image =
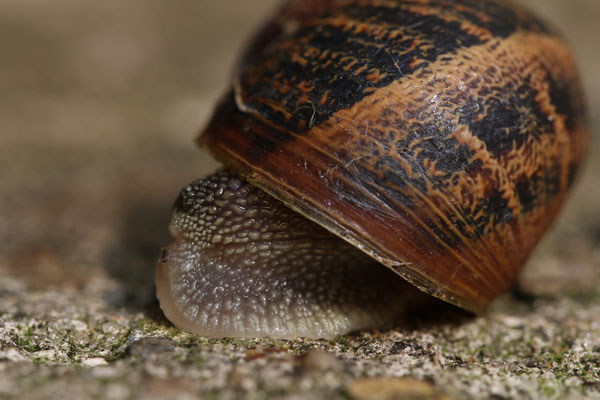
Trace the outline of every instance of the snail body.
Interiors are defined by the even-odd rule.
[[[162,308],[176,326],[210,336],[326,337],[378,324],[403,311],[409,289],[388,284],[394,277],[380,263],[423,291],[471,311],[481,312],[494,298],[515,283],[518,272],[558,212],[584,155],[587,137],[585,110],[576,68],[569,49],[557,35],[527,11],[509,2],[462,0],[295,0],[287,2],[251,43],[236,72],[232,89],[225,95],[198,141],[227,166],[227,170],[189,185],[177,201],[170,231],[176,238],[157,267],[157,284]],[[321,286],[339,276],[352,276],[327,296],[317,283],[304,298],[301,287],[277,277],[276,302],[268,303],[265,293],[245,285],[263,279],[242,274],[237,267],[260,270],[267,263],[279,270],[300,271],[308,277],[311,264],[321,271],[334,264],[333,273],[322,274]],[[228,253],[249,255],[232,260],[243,284],[220,283],[203,287],[210,273],[188,274],[207,260],[217,270],[228,270]],[[363,262],[347,275],[336,262],[297,249],[310,249]],[[356,284],[380,269],[384,287]],[[224,299],[204,297],[211,287],[229,288]],[[342,288],[379,294],[344,296]],[[292,219],[289,208],[311,221]],[[283,213],[285,217],[274,224],[265,220]],[[360,312],[353,304],[372,304]],[[315,299],[325,300],[313,307],[306,304]],[[285,261],[278,261],[278,255],[287,254]]]

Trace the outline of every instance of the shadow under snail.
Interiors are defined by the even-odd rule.
[[[233,82],[198,141],[227,167],[184,188],[175,204],[170,231],[176,240],[164,249],[156,271],[157,294],[166,316],[179,328],[208,336],[330,337],[358,329],[384,327],[429,294],[476,313],[515,283],[517,274],[556,215],[584,157],[587,138],[585,110],[578,76],[571,52],[557,34],[528,11],[511,2],[496,0],[293,0],[287,2],[254,38],[239,64]]]

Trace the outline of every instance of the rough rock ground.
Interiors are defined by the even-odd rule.
[[[586,170],[555,230],[542,244],[522,275],[519,288],[499,299],[483,316],[475,317],[444,305],[407,321],[405,325],[386,332],[362,332],[328,341],[207,339],[178,331],[164,319],[153,296],[153,266],[161,245],[169,241],[166,230],[170,206],[179,188],[215,165],[196,151],[191,141],[224,86],[237,51],[250,31],[277,1],[172,3],[153,0],[82,2],[74,0],[34,1],[6,0],[0,3],[0,130],[0,398],[110,398],[232,398],[338,399],[447,398],[600,398],[600,176],[599,147],[594,148]],[[596,73],[600,60],[600,36],[596,22],[600,16],[598,1],[529,1],[533,7],[560,26],[574,44],[583,69],[593,127],[599,127],[600,83]]]

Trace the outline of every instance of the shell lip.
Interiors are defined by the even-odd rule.
[[[197,144],[202,148],[208,150],[213,157],[227,168],[244,177],[248,182],[284,203],[289,208],[309,219],[351,244],[393,271],[403,279],[407,281],[425,293],[468,311],[478,314],[482,314],[488,306],[492,299],[478,299],[481,301],[475,302],[436,282],[432,281],[415,269],[410,269],[406,266],[414,264],[402,260],[389,257],[372,245],[360,238],[360,234],[356,234],[325,215],[317,208],[311,208],[293,200],[295,196],[288,196],[272,189],[265,178],[256,172],[252,172],[248,166],[235,162],[230,158],[223,156],[210,145],[211,139],[202,134],[197,138]]]

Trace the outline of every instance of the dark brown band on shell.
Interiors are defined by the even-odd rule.
[[[399,1],[336,1],[333,7],[312,12],[311,2],[290,2],[276,22],[267,29],[279,34],[260,38],[240,68],[233,92],[227,95],[200,139],[218,158],[246,174],[248,179],[287,204],[360,248],[424,290],[470,310],[479,311],[514,282],[517,273],[559,209],[582,158],[586,140],[585,116],[576,69],[566,46],[541,23],[510,3],[495,1]]]

